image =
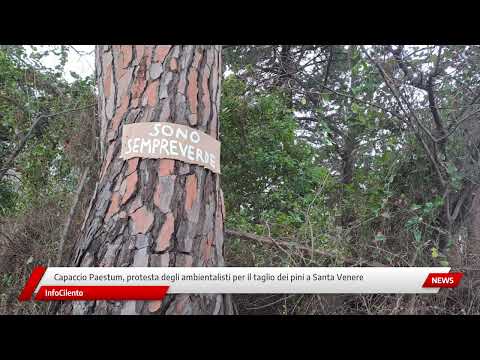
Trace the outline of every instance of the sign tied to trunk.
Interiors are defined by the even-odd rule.
[[[127,124],[123,126],[121,157],[125,160],[136,157],[149,158],[166,158],[178,160],[189,163],[203,166],[215,173],[220,173],[220,142],[205,133],[187,126],[172,123],[162,122],[150,122],[146,123]]]

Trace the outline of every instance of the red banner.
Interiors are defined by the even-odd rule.
[[[33,293],[38,285],[46,270],[46,267],[41,266],[36,266],[33,271],[31,275],[21,293],[18,298],[19,301],[26,301],[30,300]]]
[[[458,286],[463,275],[463,273],[430,273],[425,281],[423,285],[424,288],[454,288]]]
[[[162,300],[168,291],[169,286],[42,286],[39,290],[34,300],[46,301],[55,300],[141,300]]]

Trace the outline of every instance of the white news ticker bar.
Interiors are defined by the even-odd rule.
[[[298,293],[306,294],[321,293],[419,293],[438,293],[439,288],[421,288],[429,273],[446,273],[450,272],[450,267],[372,267],[358,268],[328,267],[213,267],[207,268],[197,267],[107,267],[52,267],[47,269],[36,290],[45,285],[52,286],[155,286],[166,285],[170,286],[168,293],[182,294],[205,293]],[[183,279],[189,275],[217,277],[212,279]]]

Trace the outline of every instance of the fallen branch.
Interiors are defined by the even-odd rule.
[[[311,255],[313,250],[309,247],[302,245],[293,243],[293,244],[286,241],[278,240],[272,238],[244,232],[229,229],[225,229],[225,236],[232,238],[236,238],[246,240],[252,240],[261,243],[269,245],[277,246],[292,247],[303,252]],[[362,265],[370,267],[387,267],[387,265],[375,262],[368,262],[361,260],[357,260],[350,258],[340,258],[336,255],[328,252],[315,249],[314,253],[322,256],[334,259],[339,259],[344,263],[348,265]]]

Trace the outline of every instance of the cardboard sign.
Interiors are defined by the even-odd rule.
[[[200,165],[205,167],[216,173],[220,173],[220,142],[208,135],[198,130],[182,125],[164,122],[146,122],[144,123],[128,124],[123,126],[121,157],[125,160],[136,157],[149,158],[166,158],[178,160],[193,164]]]

